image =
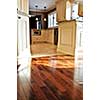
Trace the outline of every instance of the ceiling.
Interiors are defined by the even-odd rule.
[[[55,7],[55,1],[57,0],[29,0],[29,7],[30,11],[34,10],[32,11],[36,10],[36,9],[35,5],[39,5],[38,6],[37,10],[44,10],[44,6],[46,6],[46,10],[48,10],[54,7]]]
[[[46,9],[47,11],[52,9],[55,8],[55,2],[58,0],[29,0],[29,10],[32,11],[36,11],[36,7],[34,6],[38,5],[37,11],[44,11],[44,6],[46,6]],[[73,0],[77,2],[82,2],[84,0]]]

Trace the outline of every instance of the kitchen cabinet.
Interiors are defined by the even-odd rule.
[[[42,29],[41,31],[41,35],[33,35],[32,38],[32,43],[34,44],[36,42],[45,42],[49,43],[54,44],[54,29],[52,28],[50,29]]]
[[[58,23],[59,22],[67,20],[72,20],[72,10],[74,2],[73,0],[58,0],[56,3],[57,19]],[[75,11],[75,13],[76,13],[76,12]],[[78,14],[78,13],[77,12],[77,14]]]
[[[63,21],[66,20],[66,0],[59,0],[56,2],[56,6],[57,18],[58,23],[59,21]]]
[[[34,44],[35,43],[46,42],[46,30],[43,29],[39,31],[42,33],[39,35],[40,34],[36,35],[33,35],[33,30],[35,29],[31,29],[32,37],[32,43]]]
[[[53,44],[54,44],[54,29],[52,27],[51,29],[47,29],[46,32],[46,42]]]
[[[58,31],[59,31],[58,42],[57,51],[60,52],[70,55],[75,55],[75,47],[76,33],[76,22],[74,21],[68,21],[70,22],[65,21],[60,23],[59,22],[59,26]]]
[[[83,2],[75,2],[72,0],[57,0],[56,3],[56,9],[57,19],[56,19],[58,23],[66,20],[71,20],[76,19],[80,16],[83,16]]]
[[[56,3],[57,19],[58,23],[59,22],[67,20],[71,20],[72,12],[72,4],[75,2],[72,0],[57,0]]]
[[[81,16],[83,16],[83,3],[79,3],[78,15]]]

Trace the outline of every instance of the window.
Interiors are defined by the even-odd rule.
[[[39,21],[35,22],[37,23],[37,29],[39,29]]]
[[[53,14],[50,15],[51,19],[50,25],[52,28],[54,24],[53,21]]]
[[[66,3],[66,20],[70,20],[74,19],[78,20],[82,20],[82,18],[80,18],[79,14],[78,16],[79,3],[80,2],[75,2],[71,4],[68,0]]]
[[[37,21],[36,24],[36,25],[37,28],[35,29],[40,30],[41,28],[41,21]]]
[[[66,18],[67,20],[71,20],[71,4],[68,0],[66,3]]]
[[[79,17],[78,14],[78,3],[74,3],[73,5],[72,3],[72,19],[77,19]]]
[[[54,13],[54,26],[57,26],[56,17],[56,13]]]
[[[56,12],[55,11],[49,14],[48,15],[48,28],[57,26],[56,17]]]

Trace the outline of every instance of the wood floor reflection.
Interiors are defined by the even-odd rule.
[[[18,78],[17,89],[17,100],[83,100],[83,88],[82,84],[80,85],[76,80],[75,82],[74,75],[75,68],[74,63],[74,57],[64,55],[66,56],[55,56],[32,58],[31,65],[31,66],[26,67],[19,71],[18,73],[17,80]]]

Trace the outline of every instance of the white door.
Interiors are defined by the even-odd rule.
[[[17,50],[18,53],[18,57],[23,50],[23,44],[22,31],[22,22],[19,18],[17,21],[17,46],[18,44],[17,48],[18,46],[18,52]]]
[[[75,78],[74,77],[75,81],[78,81],[81,85],[83,82],[83,22],[77,22],[76,35],[76,43],[75,56],[75,76],[74,74]]]
[[[30,38],[29,33],[29,18],[26,16],[24,16],[18,15],[17,24],[17,51],[18,63],[21,64],[22,62],[26,63],[26,59],[30,57],[30,43],[29,36]]]

